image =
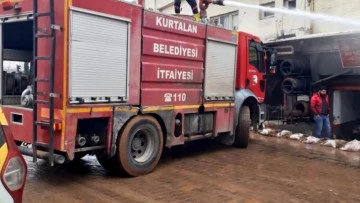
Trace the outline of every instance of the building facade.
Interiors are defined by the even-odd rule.
[[[210,5],[207,11],[208,16],[212,22],[225,28],[248,32],[260,36],[262,40],[267,41],[289,37],[331,32],[336,32],[357,29],[353,26],[336,22],[330,22],[317,19],[315,20],[308,17],[302,17],[288,14],[268,12],[252,8],[224,6]],[[330,16],[334,16],[360,21],[360,0],[352,0],[350,1],[338,0],[256,0],[231,0],[234,1],[259,6],[280,8],[290,10],[297,13],[297,10],[309,12],[319,13]],[[168,0],[146,0],[145,8],[156,10],[168,14],[174,14],[174,9],[173,5],[174,1]],[[183,0],[181,5],[182,9],[182,14],[192,15],[190,6]]]

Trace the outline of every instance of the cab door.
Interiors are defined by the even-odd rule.
[[[265,97],[266,77],[266,72],[264,56],[265,54],[264,49],[263,49],[261,44],[253,39],[252,38],[248,38],[248,46],[249,48],[247,53],[248,53],[247,71],[246,88],[252,91],[258,98],[260,102],[263,102]]]

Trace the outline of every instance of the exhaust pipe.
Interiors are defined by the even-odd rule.
[[[31,148],[22,147],[18,147],[19,151],[23,154],[27,156],[33,156],[33,149]],[[54,162],[57,164],[64,164],[66,160],[65,156],[58,154],[54,154]],[[41,159],[49,159],[50,155],[49,156],[49,152],[41,151],[42,150],[37,150],[37,152],[36,156]]]
[[[216,5],[219,5],[224,6],[224,0],[212,0],[211,2]],[[208,2],[209,2],[209,1],[208,0]]]

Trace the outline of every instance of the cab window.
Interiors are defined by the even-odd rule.
[[[264,53],[256,48],[256,46],[260,46],[260,44],[258,44],[255,42],[249,42],[249,64],[255,67],[258,71],[262,73],[265,72],[264,67]]]
[[[251,47],[250,45],[249,54],[249,63],[253,66],[257,68],[258,64],[258,56],[257,51],[255,47]]]

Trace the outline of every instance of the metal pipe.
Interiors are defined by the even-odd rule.
[[[204,134],[192,135],[189,137],[185,137],[184,140],[186,142],[200,140],[209,138],[213,137],[213,133],[208,133]]]
[[[19,151],[23,154],[27,156],[35,156],[38,158],[43,159],[49,159],[50,155],[49,152],[47,152],[39,150],[35,151],[37,152],[36,155],[33,154],[33,152],[32,148],[20,147],[18,147]],[[54,154],[54,162],[58,164],[64,164],[66,160],[65,156],[57,154]]]
[[[86,145],[86,138],[80,135],[79,134],[76,138],[76,143],[80,146],[82,147]]]
[[[350,73],[354,70],[349,69],[349,70],[344,71],[334,75],[328,77],[317,81],[311,84],[314,85],[315,85],[331,79],[335,78],[348,73]]]
[[[100,137],[98,135],[94,134],[91,138],[91,141],[96,144],[98,144],[100,141]]]

